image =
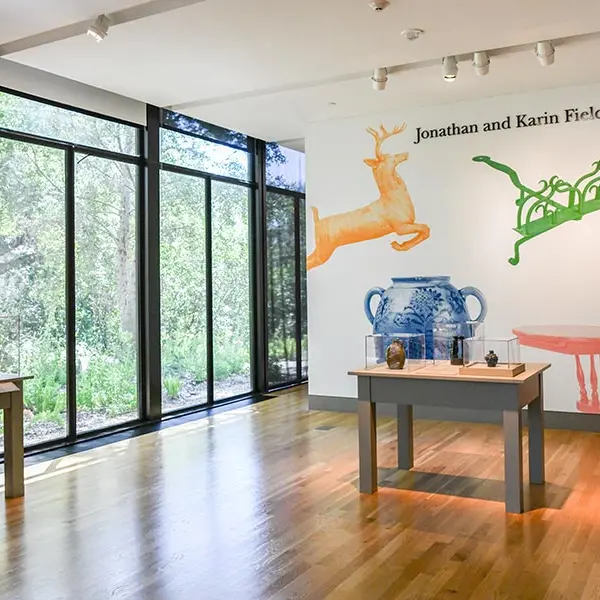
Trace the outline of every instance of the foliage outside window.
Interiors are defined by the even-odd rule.
[[[245,151],[166,129],[161,129],[161,162],[216,175],[234,178],[244,181],[250,181],[251,177],[250,160],[250,155]]]
[[[101,119],[41,102],[6,93],[0,91],[0,128],[31,134],[42,137],[128,155],[138,155],[137,136],[137,128],[113,121]]]
[[[268,378],[270,388],[305,380],[308,376],[307,304],[306,283],[306,237],[305,224],[306,216],[304,192],[305,188],[305,154],[274,143],[269,143],[266,148],[266,178],[269,188],[266,201],[267,250],[267,280]]]
[[[14,347],[18,347],[21,371],[35,376],[25,387],[25,426],[26,446],[67,436],[67,314],[66,299],[67,255],[74,254],[75,306],[68,308],[75,320],[75,369],[76,433],[91,431],[138,419],[138,287],[138,213],[141,159],[137,159],[139,131],[136,127],[0,92],[0,129],[29,134],[31,139],[16,141],[0,133],[0,330],[4,340],[0,348],[0,371],[14,368]],[[254,139],[165,110],[161,132],[160,214],[160,256],[162,403],[165,412],[208,402],[208,333],[212,332],[213,397],[217,401],[253,392],[252,362],[252,203],[257,198],[253,180]],[[284,190],[304,190],[304,156],[270,143],[267,148],[269,182],[284,189],[267,197],[268,295],[270,385],[290,383],[306,376],[306,304],[304,256],[304,200],[298,194],[291,196]],[[73,189],[67,187],[67,154],[75,157]],[[74,215],[73,247],[67,248],[68,214]],[[300,306],[297,302],[297,268],[301,272]],[[212,255],[212,269],[207,273],[207,251]],[[35,142],[53,139],[53,148]],[[214,315],[208,324],[209,304]]]
[[[266,180],[268,186],[292,191],[301,192],[305,192],[305,154],[301,152],[273,143],[267,144],[266,163]]]
[[[33,443],[64,436],[66,432],[66,351],[65,278],[65,208],[64,155],[62,151],[0,138],[0,157],[3,167],[0,171],[0,314],[12,317],[12,322],[20,321],[20,340],[21,370],[35,376],[25,387],[25,407],[24,422],[26,443]],[[0,371],[12,369],[4,355]]]
[[[136,211],[138,166],[77,153],[75,177],[75,216],[76,330],[77,369],[76,386],[77,412],[77,432],[83,432],[137,419],[137,341],[136,238]]]
[[[221,143],[245,151],[251,151],[252,147],[248,136],[242,133],[231,130],[171,111],[164,109],[161,115],[163,127],[176,130],[182,132],[211,141]]]
[[[64,437],[66,433],[66,309],[65,305],[67,204],[66,169],[67,148],[52,148],[0,136],[0,266],[0,313],[19,317],[21,325],[21,370],[35,377],[25,385],[25,436],[27,445]],[[137,418],[137,348],[136,235],[135,222],[138,184],[138,166],[117,160],[110,160],[76,151],[74,181],[75,246],[76,388],[77,429],[82,432]],[[7,94],[0,93],[0,126],[45,137],[124,154],[136,153],[136,128]]]
[[[247,186],[212,179],[207,197],[207,182],[213,174],[245,181],[250,178],[250,154],[244,150],[196,137],[210,130],[210,126],[180,115],[178,123],[186,128],[186,134],[167,129],[161,129],[161,244],[161,296],[163,407],[164,412],[208,403],[210,397],[208,363],[208,334],[212,331],[213,399],[220,400],[252,392],[251,363],[252,320],[250,310],[251,291],[250,278],[250,203],[253,195]],[[209,246],[212,254],[212,297],[208,295],[206,265]],[[171,164],[188,169],[186,174],[168,171]],[[212,305],[212,323],[207,323],[207,305]],[[212,235],[207,239],[207,214],[210,220]]]

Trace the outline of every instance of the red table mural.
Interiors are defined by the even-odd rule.
[[[516,328],[513,331],[522,345],[558,353],[571,355],[575,356],[577,378],[579,386],[580,398],[577,404],[577,410],[586,413],[600,413],[600,403],[598,389],[598,377],[596,367],[596,355],[600,356],[600,326],[568,325],[555,325],[553,326],[524,326]],[[589,378],[591,397],[588,393],[584,371],[581,359],[582,356],[589,356],[590,372]]]

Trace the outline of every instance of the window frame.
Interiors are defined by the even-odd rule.
[[[256,201],[257,182],[253,166],[252,153],[248,151],[250,181],[212,173],[202,170],[160,161],[158,162],[159,178],[161,172],[166,172],[203,179],[205,183],[204,219],[205,237],[204,257],[206,278],[205,282],[206,296],[206,342],[207,354],[206,359],[207,371],[206,375],[207,389],[206,403],[197,404],[166,412],[169,416],[182,414],[214,407],[215,405],[226,404],[261,392],[255,375],[256,361],[255,351],[256,343],[256,320],[252,314],[250,321],[251,326],[250,337],[251,355],[250,359],[251,369],[251,391],[226,397],[215,401],[214,354],[214,322],[213,315],[214,293],[213,279],[212,194],[212,183],[218,182],[247,189],[249,193],[249,230],[248,234],[249,252],[249,267],[251,271],[250,284],[250,306],[254,306],[254,297],[253,274],[255,269],[253,252],[254,228],[252,216],[252,206]],[[159,129],[168,129],[175,132],[239,150],[237,147],[169,126],[159,125]],[[153,401],[155,408],[158,400],[154,397]],[[160,400],[161,405],[160,412],[162,414],[162,394]]]
[[[272,390],[293,386],[306,381],[302,374],[302,320],[307,316],[302,314],[300,268],[295,274],[297,317],[295,326],[296,342],[297,379],[274,388],[269,388],[267,380],[268,359],[266,249],[266,196],[269,191],[294,198],[295,255],[297,266],[304,258],[301,254],[299,230],[301,226],[300,205],[306,198],[305,193],[266,185],[266,142],[247,136],[248,181],[160,161],[160,132],[162,128],[237,150],[245,150],[237,145],[181,129],[163,122],[162,108],[146,104],[147,118],[144,125],[0,86],[0,92],[72,112],[134,128],[136,132],[136,154],[127,154],[0,127],[0,138],[58,149],[65,153],[65,240],[67,387],[66,436],[28,446],[25,451],[29,454],[138,427],[162,420],[162,368],[160,352],[160,272],[159,239],[160,175],[162,171],[203,178],[208,192],[205,203],[207,219],[205,258],[206,262],[207,289],[210,293],[210,311],[207,305],[207,335],[210,339],[211,352],[207,352],[207,369],[210,365],[210,403],[168,411],[169,418],[251,398],[260,398]],[[138,415],[134,420],[78,433],[76,420],[75,285],[75,157],[77,153],[135,165],[138,173],[135,207],[136,215],[137,365]],[[212,302],[212,182],[235,185],[248,190],[248,241],[249,245],[251,350],[250,357],[251,392],[214,400],[214,384]]]
[[[284,188],[279,188],[271,186],[266,186],[266,195],[271,193],[290,198],[294,200],[294,213],[293,217],[294,227],[294,254],[296,267],[295,272],[295,286],[294,295],[296,312],[295,325],[296,365],[296,378],[271,386],[267,380],[267,391],[274,391],[302,384],[306,382],[308,378],[303,375],[302,362],[302,323],[307,317],[302,309],[302,283],[301,279],[302,275],[300,265],[307,258],[302,256],[301,247],[300,227],[306,227],[301,218],[301,204],[305,205],[306,199],[305,193],[294,191]],[[267,362],[269,355],[268,351],[269,343],[268,330],[267,333],[266,348]]]
[[[130,155],[94,147],[0,127],[0,138],[40,146],[48,147],[63,151],[65,159],[65,268],[66,287],[65,300],[66,334],[66,429],[65,436],[30,445],[25,448],[28,453],[42,450],[104,435],[141,424],[143,420],[141,408],[142,393],[141,382],[145,366],[143,358],[143,340],[140,334],[141,309],[139,259],[136,266],[137,288],[137,327],[138,333],[136,345],[137,357],[137,375],[138,417],[115,425],[106,426],[83,432],[77,432],[76,367],[76,311],[75,299],[76,283],[75,260],[75,154],[84,154],[96,157],[136,165],[139,174],[143,172],[146,165],[146,160],[141,152],[143,132],[144,127],[96,113],[50,101],[0,86],[0,92],[44,104],[48,104],[67,111],[135,127],[138,155]],[[140,209],[142,202],[141,187],[138,180],[135,205],[136,215],[136,257],[140,256],[141,239],[140,222]]]

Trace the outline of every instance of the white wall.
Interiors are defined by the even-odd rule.
[[[373,286],[389,287],[390,277],[448,275],[457,288],[471,285],[480,288],[488,299],[487,336],[507,336],[518,325],[579,324],[600,326],[600,211],[588,215],[580,222],[568,222],[524,244],[518,266],[508,264],[517,236],[515,232],[517,192],[506,175],[472,160],[473,155],[487,155],[516,169],[524,183],[536,188],[538,180],[556,175],[570,182],[590,171],[593,162],[600,159],[600,120],[564,124],[564,108],[600,106],[600,86],[589,86],[518,95],[369,116],[312,125],[306,137],[307,157],[307,195],[310,204],[318,207],[321,217],[361,207],[379,197],[370,169],[362,159],[374,156],[373,140],[365,131],[365,127],[392,126],[407,121],[407,131],[385,142],[386,152],[410,152],[409,160],[398,167],[414,202],[417,221],[430,225],[431,238],[407,252],[398,252],[389,247],[394,235],[339,248],[327,263],[308,272],[310,394],[356,397],[356,379],[345,375],[349,369],[364,365],[364,336],[372,331],[363,311],[364,294]],[[546,407],[550,410],[575,412],[579,397],[574,357],[521,347],[522,359],[552,362],[546,385]],[[482,123],[518,113],[541,114],[545,111],[560,114],[561,124],[511,130],[441,138],[414,144],[416,126],[428,129],[452,124]],[[314,248],[313,223],[308,212],[307,252]],[[589,384],[589,358],[584,363]]]
[[[145,125],[146,121],[146,107],[145,103],[61,77],[5,59],[0,59],[0,86],[27,93],[46,99],[120,119],[134,123]]]

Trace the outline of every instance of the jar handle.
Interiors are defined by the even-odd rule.
[[[479,315],[472,320],[475,321],[482,322],[485,318],[487,314],[487,302],[483,294],[480,290],[476,288],[471,286],[467,286],[458,291],[464,299],[466,300],[468,296],[474,296],[478,301],[480,305],[480,311]]]
[[[371,309],[371,305],[370,304],[373,297],[377,295],[381,297],[384,293],[384,289],[380,287],[375,287],[370,289],[367,293],[365,297],[364,304],[364,310],[367,318],[372,325],[375,318]]]

